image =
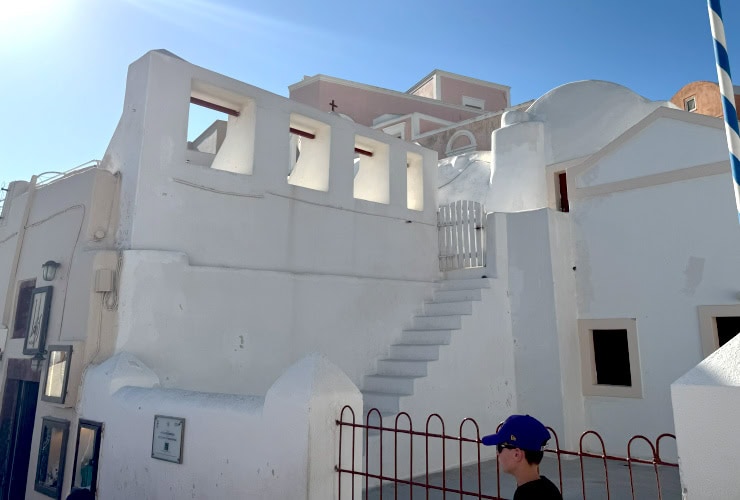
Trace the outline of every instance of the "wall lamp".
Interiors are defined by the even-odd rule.
[[[44,281],[53,281],[55,277],[57,269],[60,267],[60,263],[52,260],[49,260],[42,265],[42,276]]]
[[[45,360],[45,356],[47,352],[44,350],[37,351],[31,359],[31,369],[34,371],[38,371],[42,366]]]

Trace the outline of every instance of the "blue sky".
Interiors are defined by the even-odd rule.
[[[305,76],[320,73],[402,91],[436,68],[511,86],[513,104],[536,98],[560,84],[583,79],[604,79],[624,85],[649,99],[665,100],[691,80],[717,80],[706,0],[529,0],[389,1],[360,2],[273,0],[266,2],[220,0],[9,0],[0,11],[0,184],[46,171],[62,171],[103,155],[122,110],[127,66],[150,49],[164,48],[193,63],[285,96],[288,86]],[[740,0],[721,0],[735,85],[740,84]]]

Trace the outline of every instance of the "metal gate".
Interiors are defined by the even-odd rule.
[[[460,499],[466,498],[497,500],[512,497],[514,488],[507,475],[500,473],[496,459],[482,460],[479,428],[476,421],[468,417],[460,423],[455,434],[446,433],[443,419],[437,414],[428,415],[424,429],[414,430],[409,415],[403,412],[396,415],[393,426],[371,425],[356,421],[352,407],[345,406],[336,422],[339,434],[339,460],[335,468],[339,478],[338,499],[408,499],[451,498]],[[661,444],[667,440],[675,446],[675,435],[665,433],[657,437],[654,443],[645,436],[639,435],[632,437],[627,444],[626,456],[607,455],[602,437],[593,430],[585,431],[580,438],[578,451],[561,450],[558,435],[548,427],[552,437],[542,465],[543,474],[549,477],[559,487],[565,498],[668,499],[681,497],[678,464],[661,458]],[[398,438],[411,440],[410,450],[420,446],[426,458],[426,473],[416,477],[398,477],[398,463],[409,464],[414,456],[398,456]],[[380,433],[380,464],[369,463],[370,433]],[[394,464],[383,464],[382,446],[384,433],[390,435],[393,445]],[[364,463],[345,463],[341,457],[354,457],[346,451],[356,448],[365,450]],[[445,471],[435,473],[429,470],[430,455],[439,451],[442,455],[441,462]],[[464,450],[469,451],[477,449],[477,462],[460,467]],[[382,422],[377,408],[368,412],[365,422]],[[456,456],[445,456],[449,443],[458,445]],[[640,443],[643,451],[642,457],[635,456],[635,448]],[[351,477],[353,481],[346,481],[342,490],[342,477]],[[362,486],[357,485],[356,478],[360,478]],[[651,457],[645,458],[647,449]],[[368,473],[373,469],[380,473]]]
[[[486,262],[485,242],[485,224],[486,214],[483,206],[479,203],[467,200],[460,200],[438,208],[439,259],[440,271],[479,267],[484,267]]]

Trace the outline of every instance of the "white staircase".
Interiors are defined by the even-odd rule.
[[[377,373],[365,377],[363,393],[365,416],[368,410],[375,408],[380,412],[382,417],[393,415],[399,412],[400,398],[414,395],[414,380],[427,376],[427,368],[429,363],[439,359],[439,350],[450,343],[455,332],[461,329],[463,316],[472,314],[473,302],[481,300],[481,289],[490,287],[489,278],[473,278],[469,279],[447,279],[440,282],[435,289],[433,301],[424,303],[423,313],[413,319],[412,327],[403,331],[399,343],[390,346],[389,358],[377,360]]]

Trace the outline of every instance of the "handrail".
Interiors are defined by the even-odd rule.
[[[37,186],[48,185],[60,179],[89,168],[99,168],[101,161],[93,159],[62,172],[54,171],[50,171],[42,172],[36,176],[40,179],[37,183]],[[42,179],[41,177],[49,175],[50,177]]]

